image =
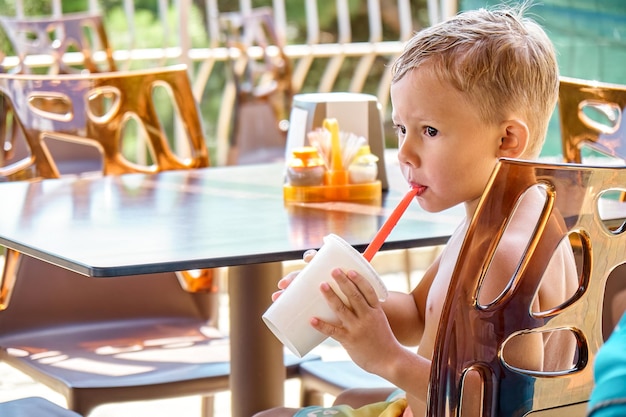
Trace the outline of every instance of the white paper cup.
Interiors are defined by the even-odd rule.
[[[310,318],[316,317],[329,322],[336,322],[336,316],[323,297],[319,287],[322,282],[328,282],[335,292],[346,302],[345,296],[339,289],[331,275],[331,271],[335,268],[340,268],[345,271],[354,270],[358,272],[372,284],[380,300],[384,301],[387,297],[388,293],[384,284],[369,262],[357,251],[340,237],[333,234],[324,237],[324,243],[311,262],[307,264],[285,291],[268,309],[262,316],[263,320],[276,337],[296,355],[302,357],[327,338],[310,325]]]

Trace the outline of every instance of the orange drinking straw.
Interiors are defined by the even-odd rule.
[[[419,191],[419,187],[412,187],[406,194],[379,230],[363,253],[363,256],[369,263],[373,257],[381,247],[384,242],[410,203]]]

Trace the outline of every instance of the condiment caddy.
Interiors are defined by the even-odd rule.
[[[351,150],[347,145],[342,149],[339,127],[337,120],[333,118],[326,118],[323,123],[324,134],[329,134],[330,146],[320,146],[316,141],[315,146],[306,146],[293,149],[291,157],[287,162],[286,179],[284,186],[284,199],[288,202],[350,201],[368,203],[381,203],[382,185],[378,179],[377,162],[378,158],[370,152],[369,147],[366,143],[354,142]]]

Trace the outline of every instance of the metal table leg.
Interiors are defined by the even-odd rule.
[[[284,404],[284,391],[285,371],[282,345],[267,328],[260,317],[271,303],[271,295],[276,289],[277,281],[282,277],[282,264],[277,262],[229,267],[230,338],[231,368],[230,384],[232,397],[231,402],[233,417],[249,417],[256,412]]]

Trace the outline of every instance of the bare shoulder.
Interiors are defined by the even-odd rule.
[[[519,203],[511,217],[498,243],[494,259],[489,267],[484,287],[481,289],[482,301],[493,300],[504,290],[514,276],[521,261],[535,232],[535,227],[545,204],[545,196],[539,191],[531,189]],[[577,285],[576,268],[571,245],[562,225],[562,221],[557,212],[550,220],[544,232],[544,238],[554,238],[561,239],[560,243],[554,253],[545,255],[551,257],[541,282],[540,291],[536,307],[543,309],[544,304],[549,304],[548,309],[565,301],[566,293],[570,291]]]

